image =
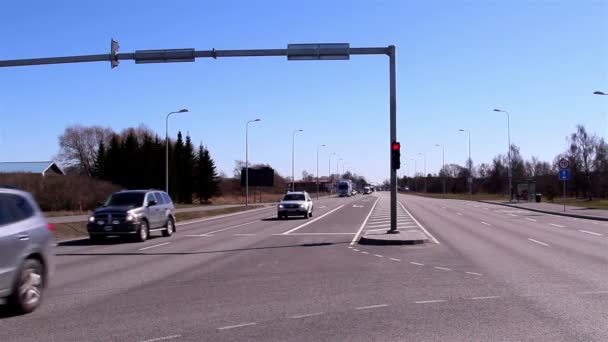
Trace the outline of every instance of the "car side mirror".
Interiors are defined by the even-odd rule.
[[[104,206],[102,202],[97,202],[96,205],[98,207],[103,207]]]
[[[148,202],[148,207],[151,207],[157,205],[157,202],[154,200],[152,200]]]

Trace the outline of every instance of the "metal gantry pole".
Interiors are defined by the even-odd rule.
[[[390,105],[390,136],[389,145],[390,147],[393,141],[397,141],[397,129],[396,121],[397,115],[396,84],[396,49],[394,45],[390,45],[388,50],[389,62],[389,77],[390,99],[389,97]],[[391,191],[390,198],[390,202],[391,220],[389,233],[398,233],[397,228],[397,170],[389,166],[390,170]]]
[[[329,153],[328,160],[328,176],[331,186],[331,156],[337,154],[334,152],[330,154]],[[331,196],[331,192],[332,188],[330,188],[328,194],[328,198],[332,197]]]
[[[504,111],[507,115],[508,131],[508,153],[509,163],[508,174],[508,178],[510,197],[510,201],[513,201],[513,197],[512,176],[512,154],[511,150],[510,131],[510,116],[508,111]]]
[[[446,190],[445,173],[446,173],[445,166],[445,149],[443,145],[442,146],[442,163],[443,175],[442,179],[443,187],[443,191],[444,199],[446,194]]]
[[[317,148],[316,169],[316,174],[317,182],[316,180],[317,190],[317,201],[319,198],[319,151],[320,147],[322,147],[327,146],[324,144],[319,146]]]
[[[166,136],[165,143],[166,147],[165,174],[165,191],[168,195],[169,193],[169,147],[168,126],[168,122],[169,116],[174,113],[172,112],[167,114],[166,119]]]
[[[470,198],[472,201],[472,194],[473,180],[472,167],[471,148],[471,133],[469,129],[468,132],[468,140],[469,160],[469,181],[468,179],[469,185],[469,192]]]

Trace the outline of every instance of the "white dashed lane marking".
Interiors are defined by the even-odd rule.
[[[380,304],[378,305],[374,305],[358,307],[355,308],[356,310],[371,309],[383,307],[387,307],[389,305],[385,304]]]
[[[309,317],[318,316],[324,314],[324,312],[320,312],[316,313],[306,314],[290,316],[288,318],[294,319],[305,318]]]
[[[582,230],[578,230],[581,232],[589,234],[598,236],[602,236],[603,234],[590,231]]]
[[[500,298],[500,296],[487,296],[483,297],[472,297],[471,299],[473,300],[477,300],[492,299]]]
[[[530,238],[528,238],[529,241],[545,246],[549,246],[550,245],[543,242]]]
[[[549,223],[549,225],[556,227],[562,228],[566,227],[564,226],[552,223]]]
[[[424,301],[416,301],[413,303],[418,304],[423,304],[436,303],[445,302],[445,300],[428,300]]]
[[[256,323],[252,322],[248,323],[246,323],[235,325],[226,326],[218,328],[218,330],[225,330],[237,328],[249,326],[256,325]]]
[[[526,220],[534,222],[537,222],[537,220],[530,218],[525,218]]]
[[[481,221],[481,224],[483,224],[487,226],[491,226],[491,224]]]
[[[482,274],[475,272],[466,272],[464,273],[474,275],[481,276],[482,276]]]

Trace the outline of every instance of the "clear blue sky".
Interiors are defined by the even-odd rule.
[[[0,59],[108,53],[110,37],[119,40],[122,52],[159,48],[234,49],[257,48],[284,48],[289,43],[324,42],[349,42],[353,47],[397,45],[398,60],[398,135],[404,149],[403,164],[419,152],[426,152],[428,172],[437,172],[442,158],[436,143],[446,144],[446,162],[464,163],[467,156],[466,136],[456,129],[471,128],[474,163],[489,162],[495,154],[506,152],[506,116],[491,111],[496,107],[510,110],[512,142],[520,146],[524,157],[536,156],[549,161],[566,147],[565,138],[579,122],[600,136],[608,135],[608,97],[591,95],[594,90],[608,91],[608,1],[205,1],[144,1],[29,1],[4,3],[0,17],[4,29]],[[348,167],[376,182],[388,178],[389,141],[388,86],[388,58],[381,56],[353,56],[350,61],[287,62],[285,58],[205,59],[190,63],[136,65],[130,60],[111,70],[109,62],[0,69],[0,161],[50,160],[58,151],[58,137],[68,124],[107,125],[116,130],[143,123],[163,135],[165,113],[187,106],[192,112],[171,118],[170,130],[173,137],[178,130],[189,131],[194,141],[206,143],[221,170],[231,174],[235,159],[244,159],[244,121],[258,117],[264,120],[250,129],[250,161],[269,163],[285,176],[291,174],[291,131],[302,128],[296,139],[296,177],[305,169],[315,174],[316,146],[324,143],[329,147],[321,152],[320,174],[327,174],[327,152],[337,152]]]

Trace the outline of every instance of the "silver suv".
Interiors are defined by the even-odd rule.
[[[146,241],[151,232],[161,231],[163,236],[167,237],[172,235],[175,231],[175,208],[167,192],[151,190],[130,190],[113,193],[101,207],[96,209],[89,219],[87,229],[91,240],[101,240],[108,236],[130,236],[141,242]]]
[[[306,218],[312,217],[313,213],[314,206],[312,200],[310,196],[307,192],[303,191],[301,192],[288,192],[279,203],[277,208],[278,218],[279,219],[287,218],[289,216],[298,216],[302,215]]]
[[[43,291],[47,285],[53,268],[52,235],[51,231],[55,227],[49,224],[33,198],[29,193],[12,189],[0,188],[0,298],[4,298],[11,312],[18,314],[28,313],[38,308],[42,300]]]

